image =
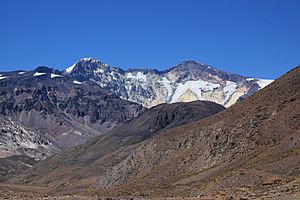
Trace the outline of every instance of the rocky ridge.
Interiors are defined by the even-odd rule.
[[[139,103],[146,107],[151,107],[163,103],[185,102],[197,100],[206,100],[215,102],[224,106],[229,107],[239,100],[251,95],[272,82],[272,80],[264,80],[246,77],[222,71],[207,65],[198,63],[194,61],[185,61],[176,66],[164,71],[159,71],[152,69],[130,69],[126,71],[119,68],[111,66],[93,58],[83,58],[70,67],[65,70],[65,75],[80,81],[89,80],[93,81],[102,87],[113,92],[120,97],[131,101]]]
[[[105,133],[114,127],[125,123],[136,117],[145,109],[140,105],[121,99],[113,93],[103,89],[98,85],[90,81],[85,81],[81,82],[65,77],[61,72],[45,67],[39,67],[33,71],[28,71],[6,72],[1,74],[0,87],[0,110],[2,131],[6,131],[0,136],[0,141],[4,142],[1,147],[6,149],[11,152],[17,152],[14,150],[24,144],[28,144],[28,152],[37,150],[46,155],[50,155],[52,151],[52,147],[57,151],[61,151],[82,143],[94,137]],[[42,145],[48,148],[38,148]],[[5,129],[9,126],[12,131]],[[51,146],[50,150],[44,151]],[[16,141],[11,143],[7,141]]]

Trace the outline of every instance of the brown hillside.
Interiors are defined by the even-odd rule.
[[[163,196],[190,196],[194,197],[200,194],[216,194],[222,191],[239,195],[245,195],[251,198],[259,198],[265,195],[287,195],[284,193],[299,193],[300,166],[300,67],[297,67],[261,91],[247,99],[218,114],[211,117],[166,131],[140,146],[127,158],[107,171],[105,177],[100,177],[96,186],[106,194],[109,189],[114,194],[119,195],[128,193],[138,195]]]
[[[149,139],[161,131],[207,117],[225,109],[224,107],[215,103],[206,101],[193,101],[195,102],[184,103],[162,104],[146,111],[138,117],[126,124],[116,128],[111,131],[104,136],[100,136],[82,145],[76,147],[64,153],[59,154],[39,163],[33,168],[10,182],[21,184],[27,184],[45,186],[64,191],[66,187],[73,189],[75,188],[80,189],[91,186],[108,168],[115,165],[125,159],[128,155],[132,153],[136,147],[140,145],[142,141]]]

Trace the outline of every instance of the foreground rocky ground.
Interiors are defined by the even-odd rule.
[[[214,192],[207,194],[203,194],[199,193],[199,195],[195,197],[150,197],[133,196],[119,197],[109,197],[101,196],[95,193],[95,191],[89,191],[84,194],[53,194],[48,188],[42,187],[27,186],[9,185],[0,185],[0,200],[8,199],[13,200],[79,200],[130,200],[139,199],[144,200],[148,199],[161,200],[176,200],[180,199],[189,200],[199,199],[204,200],[212,200],[216,199],[225,200],[241,200],[264,199],[287,200],[296,200],[300,199],[300,180],[298,179],[287,184],[275,187],[267,191],[261,190],[254,191],[253,189],[247,188],[238,188],[230,189],[223,191]]]

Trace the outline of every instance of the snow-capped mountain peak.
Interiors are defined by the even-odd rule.
[[[89,62],[101,62],[95,58],[93,58],[89,57],[91,58],[84,58],[80,59],[80,61]]]
[[[83,68],[85,70],[97,70],[99,68],[103,68],[110,67],[106,64],[105,64],[98,60],[94,58],[82,58],[69,67],[65,69],[65,71],[67,74],[71,74],[72,73],[79,68],[79,70]]]
[[[71,73],[76,65],[76,63],[74,63],[74,64],[64,70],[69,74],[70,73]]]
[[[112,91],[121,98],[140,103],[144,106],[151,107],[161,103],[170,103],[182,101],[203,100],[207,100],[216,102],[225,106],[230,106],[240,99],[242,99],[250,95],[269,84],[272,81],[264,81],[257,79],[250,80],[250,78],[222,71],[205,64],[190,60],[185,61],[169,69],[163,71],[159,71],[152,69],[129,69],[125,71],[119,68],[105,64],[93,58],[83,58],[66,70],[68,76],[72,76],[75,80],[80,81],[92,80],[105,89]]]

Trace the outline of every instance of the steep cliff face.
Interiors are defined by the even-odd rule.
[[[232,105],[237,101],[251,95],[271,82],[271,80],[261,80],[252,78],[248,78],[238,75],[224,72],[207,65],[202,64],[192,61],[185,61],[178,65],[165,71],[160,71],[149,69],[130,69],[126,71],[115,67],[110,66],[92,58],[85,58],[80,60],[72,66],[66,69],[65,75],[76,79],[80,81],[85,80],[92,80],[102,87],[109,90],[124,99],[139,103],[146,107],[151,107],[163,103],[185,102],[197,100],[209,100],[228,107]]]

